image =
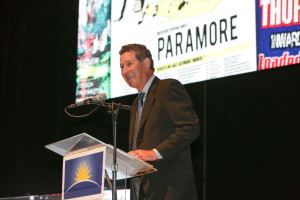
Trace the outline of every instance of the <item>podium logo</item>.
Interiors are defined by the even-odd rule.
[[[101,194],[102,182],[103,152],[97,153],[81,157],[65,161],[65,172],[64,195],[64,199],[69,199],[81,197],[98,194]]]
[[[92,175],[89,175],[90,170],[89,167],[89,165],[88,167],[85,161],[85,163],[83,162],[78,169],[78,173],[76,173],[77,177],[75,180],[78,181],[88,180],[91,176]]]

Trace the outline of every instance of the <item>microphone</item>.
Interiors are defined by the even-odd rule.
[[[93,103],[95,103],[106,100],[107,98],[107,97],[105,93],[101,93],[91,98],[86,99],[82,101],[69,105],[67,108],[71,108],[83,105],[87,105]]]

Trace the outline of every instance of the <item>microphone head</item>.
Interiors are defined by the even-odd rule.
[[[106,93],[101,93],[96,96],[96,97],[98,101],[103,101],[107,99]]]

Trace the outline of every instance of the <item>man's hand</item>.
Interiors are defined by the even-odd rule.
[[[143,161],[154,161],[158,159],[157,156],[153,150],[142,150],[138,149],[138,150],[128,152],[128,154],[133,156]]]

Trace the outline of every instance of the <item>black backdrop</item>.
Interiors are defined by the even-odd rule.
[[[1,75],[0,127],[1,135],[1,182],[0,197],[15,196],[23,196],[29,194],[52,194],[61,192],[62,157],[44,148],[44,145],[85,132],[107,143],[112,143],[112,128],[111,117],[103,107],[90,117],[78,119],[70,117],[64,113],[64,108],[75,101],[75,92],[78,1],[70,0],[51,1],[25,0],[23,1],[6,1],[1,7]],[[219,200],[244,199],[300,200],[300,133],[299,94],[300,89],[299,80],[300,66],[290,66],[278,69],[250,73],[186,85],[201,121],[201,136],[192,146],[193,159],[199,199]],[[118,120],[118,148],[127,151],[128,111],[121,111]],[[131,95],[112,100],[124,104],[130,104],[135,96]],[[91,108],[87,107],[75,111],[82,113]]]

